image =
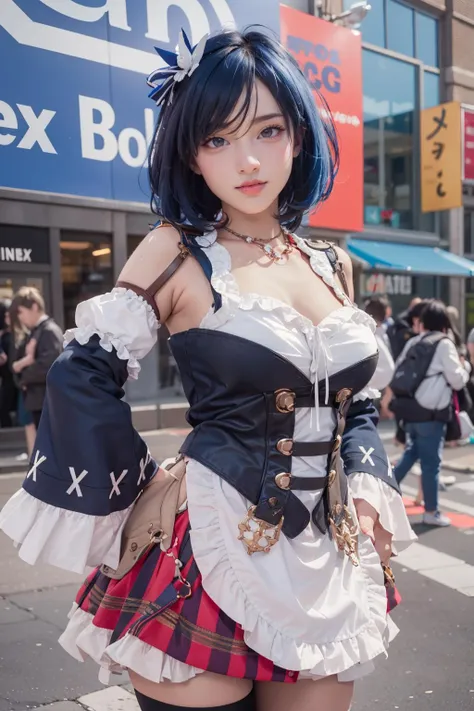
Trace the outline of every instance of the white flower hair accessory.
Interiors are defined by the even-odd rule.
[[[156,47],[155,50],[168,66],[156,70],[149,75],[147,82],[152,89],[148,96],[156,102],[158,107],[168,98],[171,102],[173,90],[176,84],[191,76],[198,67],[204,55],[207,40],[209,35],[205,35],[193,49],[184,30],[180,30],[178,44],[176,48],[176,53]]]

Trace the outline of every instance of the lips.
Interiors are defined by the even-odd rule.
[[[250,181],[244,183],[236,188],[236,189],[245,194],[250,195],[257,195],[263,190],[267,183],[263,181],[254,180]]]

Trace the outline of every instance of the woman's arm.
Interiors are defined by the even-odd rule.
[[[41,560],[75,572],[83,572],[85,567],[103,563],[114,569],[119,560],[121,531],[135,499],[157,470],[146,444],[133,427],[130,406],[123,401],[123,387],[128,377],[138,377],[139,362],[155,345],[159,323],[151,304],[130,290],[120,288],[78,304],[76,315],[77,326],[66,334],[67,346],[48,372],[45,402],[32,460],[21,490],[9,500],[0,515],[0,528],[18,544],[20,557],[30,563]],[[160,275],[179,252],[176,230],[167,227],[152,232],[132,256],[123,271],[129,281],[144,290]],[[160,312],[167,319],[173,311],[173,287],[169,280],[155,298]]]

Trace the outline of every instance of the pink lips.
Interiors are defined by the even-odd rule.
[[[249,181],[244,183],[236,188],[241,192],[245,194],[250,196],[255,195],[259,195],[265,187],[266,183],[261,181],[253,180],[255,181]]]

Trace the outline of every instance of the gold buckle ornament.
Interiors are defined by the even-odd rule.
[[[274,545],[278,542],[284,518],[283,516],[277,524],[271,524],[255,517],[256,506],[251,506],[248,510],[247,514],[244,520],[240,522],[238,526],[239,532],[238,540],[241,540],[247,550],[248,556],[258,552],[268,553]]]
[[[283,389],[275,391],[275,402],[276,408],[278,412],[285,413],[289,413],[294,411],[295,407],[295,401],[296,397],[295,393],[287,389]]]
[[[331,528],[332,534],[337,546],[338,550],[343,551],[349,558],[352,564],[357,567],[359,565],[358,552],[358,528],[348,507],[339,503],[334,505],[328,520]],[[340,523],[337,526],[334,519],[339,516],[342,510],[344,510],[344,515]]]

